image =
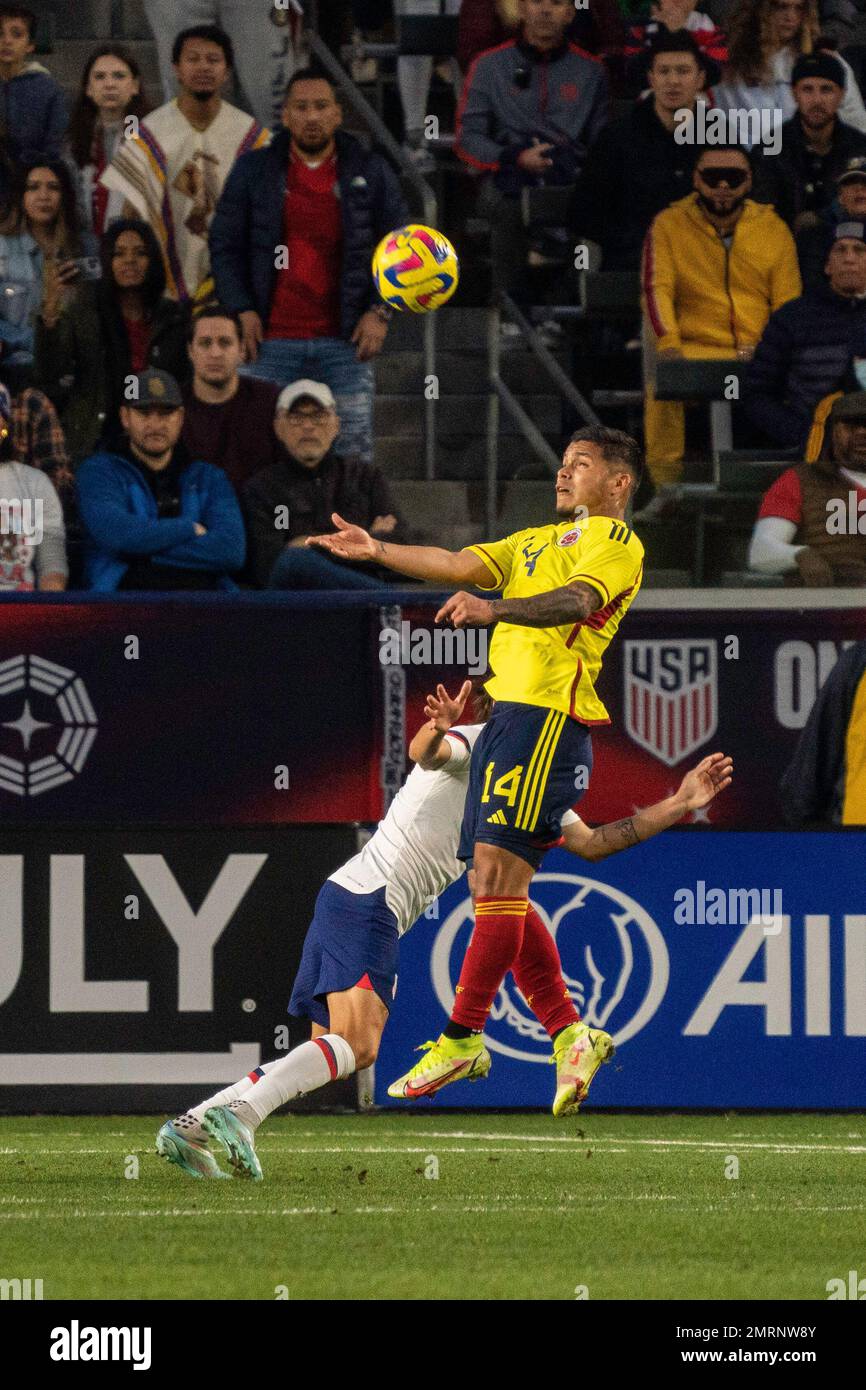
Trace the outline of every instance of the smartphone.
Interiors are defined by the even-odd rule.
[[[102,279],[102,266],[99,257],[93,256],[73,259],[71,263],[77,268],[82,279],[89,281],[97,281]]]

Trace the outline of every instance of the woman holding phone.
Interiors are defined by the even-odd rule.
[[[99,251],[95,237],[80,230],[74,186],[69,171],[63,161],[37,156],[18,169],[0,219],[0,337],[3,377],[14,378],[15,389],[27,384],[33,361],[35,320],[40,313],[59,314],[81,272],[82,260]]]
[[[148,224],[131,218],[112,222],[102,239],[100,255],[101,277],[91,282],[89,274],[79,275],[77,287],[53,313],[44,306],[37,322],[35,353],[37,382],[56,404],[74,463],[90,452],[101,437],[108,441],[119,426],[118,412],[126,378],[155,366],[168,372],[182,384],[192,373],[186,346],[187,312],[178,302],[167,297],[163,259],[153,231]]]

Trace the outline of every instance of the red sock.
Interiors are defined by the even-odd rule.
[[[483,1030],[490,1009],[498,991],[520,950],[528,901],[520,897],[477,897],[475,907],[475,928],[461,969],[451,1021],[476,1031]]]
[[[569,994],[563,976],[560,956],[554,938],[531,903],[527,910],[521,949],[511,968],[516,983],[531,1009],[551,1037],[564,1028],[580,1020],[579,1015]]]

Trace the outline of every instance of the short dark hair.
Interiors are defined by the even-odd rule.
[[[24,6],[13,4],[0,4],[0,24],[3,20],[12,19],[19,19],[27,24],[30,41],[35,41],[37,22],[37,17],[33,11]]]
[[[238,313],[218,303],[208,303],[198,310],[194,310],[187,332],[187,340],[189,344],[193,343],[196,333],[197,327],[203,320],[214,319],[223,319],[231,321],[236,330],[239,340],[243,342],[243,326]]]
[[[687,31],[670,32],[663,27],[647,48],[647,57],[646,61],[648,70],[652,67],[656,58],[663,53],[683,53],[691,55],[694,59],[699,69],[706,71],[706,61],[691,34]]]
[[[744,146],[734,143],[721,143],[719,144],[706,144],[700,150],[695,161],[695,168],[700,163],[705,154],[712,153],[733,154],[742,156],[751,170],[752,164],[750,153]]]
[[[219,46],[222,50],[229,68],[234,68],[234,53],[232,41],[228,33],[217,25],[196,25],[183,30],[176,35],[172,50],[172,62],[176,65],[180,61],[185,43],[191,40],[199,40],[211,42]]]
[[[338,99],[338,88],[333,78],[323,68],[315,67],[307,67],[295,71],[289,80],[284,93],[284,102],[288,100],[295,86],[300,82],[322,80],[329,84],[332,89],[335,99]]]
[[[636,492],[643,475],[643,466],[641,450],[636,440],[624,431],[601,425],[589,425],[576,430],[570,439],[568,447],[584,441],[598,446],[605,463],[618,465],[630,473],[633,481],[631,496]]]

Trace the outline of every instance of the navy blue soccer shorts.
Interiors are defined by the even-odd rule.
[[[520,857],[537,869],[547,849],[559,839],[561,817],[580,799],[587,786],[593,762],[590,730],[562,712],[530,705],[498,701],[473,750],[458,856],[471,867],[475,843],[496,845]]]
[[[309,1018],[324,1027],[329,1027],[327,994],[345,991],[357,985],[372,989],[390,1011],[396,990],[399,936],[395,915],[386,903],[384,887],[368,894],[355,894],[328,879],[318,893],[313,919],[306,936],[301,959],[288,1008],[290,1015]]]

